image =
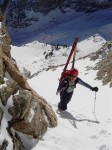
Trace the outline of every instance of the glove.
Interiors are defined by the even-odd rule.
[[[94,87],[93,86],[92,91],[98,92],[99,88],[98,90],[98,87]]]

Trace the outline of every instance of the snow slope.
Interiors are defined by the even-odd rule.
[[[112,132],[111,128],[112,124],[112,102],[111,104],[112,96],[112,90],[109,85],[103,86],[101,81],[95,80],[97,71],[91,69],[99,60],[94,61],[90,61],[90,58],[82,59],[77,60],[75,65],[78,69],[80,78],[88,83],[93,86],[98,86],[99,90],[96,94],[96,100],[95,97],[95,93],[82,86],[78,85],[74,92],[73,97],[71,101],[68,105],[67,111],[61,112],[57,111],[57,105],[59,101],[59,94],[57,97],[56,92],[58,84],[58,79],[64,67],[59,67],[56,69],[50,69],[49,71],[43,70],[39,75],[32,78],[28,80],[31,87],[38,93],[44,97],[53,108],[58,118],[58,126],[55,128],[49,128],[47,132],[39,141],[35,140],[31,140],[31,138],[27,139],[24,138],[24,143],[27,150],[31,149],[34,150],[60,150],[64,149],[69,150],[112,150],[112,142],[111,144],[112,136]],[[18,64],[21,70],[23,66],[30,70],[32,74],[37,71],[39,71],[41,67],[46,68],[49,63],[57,64],[61,64],[67,60],[67,54],[69,53],[70,47],[67,49],[67,53],[63,57],[63,51],[66,50],[61,48],[58,52],[58,57],[56,52],[52,57],[47,60],[42,59],[44,50],[49,49],[49,45],[46,46],[37,42],[27,44],[22,47],[18,47],[12,46],[12,56],[17,59]],[[95,37],[93,36],[83,41],[78,43],[77,47],[81,48],[79,51],[80,57],[97,50],[101,48],[105,41],[100,35],[96,35],[96,40],[94,41]],[[40,48],[40,52],[36,50]],[[36,65],[35,65],[34,61],[37,61]],[[70,63],[69,67],[72,65]]]

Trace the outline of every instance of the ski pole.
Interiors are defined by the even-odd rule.
[[[95,113],[96,105],[96,93],[95,91],[94,103],[94,108],[93,112],[96,122],[99,123],[99,121],[98,121]]]

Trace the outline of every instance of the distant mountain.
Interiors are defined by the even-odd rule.
[[[77,18],[73,12],[80,12],[78,13],[82,15],[82,13],[90,14],[90,13],[103,9],[107,9],[112,7],[112,1],[110,0],[84,0],[86,1],[78,0],[23,0],[5,0],[1,1],[1,7],[5,14],[5,22],[11,37],[14,44],[20,43],[22,37],[25,42],[22,43],[27,43],[27,39],[30,39],[35,38],[42,42],[50,43],[58,43],[58,41],[54,41],[52,42],[48,40],[49,36],[45,37],[42,32],[43,31],[51,30],[51,27],[56,27],[57,29],[57,25],[61,24],[64,22],[62,21],[67,22],[71,20],[73,20]],[[73,14],[72,18],[71,19],[71,15],[66,15],[72,13]],[[35,34],[37,35],[38,34],[39,36],[34,38]],[[30,33],[30,37],[29,37],[27,33]],[[65,36],[66,34],[66,28],[65,30]],[[65,42],[61,42],[62,45]],[[63,19],[63,18],[64,16],[67,16]],[[41,37],[39,34],[42,34]],[[49,15],[49,20],[48,18]],[[24,32],[24,37],[23,35]]]
[[[91,12],[95,11],[99,9],[109,8],[112,7],[112,1],[110,0],[101,1],[95,0],[84,0],[86,1],[78,0],[23,0],[14,0],[8,1],[4,0],[4,6],[3,4],[4,8],[7,3],[5,2],[8,2],[7,9],[6,17],[6,21],[7,25],[12,27],[15,28],[22,28],[28,26],[30,26],[32,23],[32,21],[37,21],[39,20],[38,15],[38,13],[42,13],[42,14],[46,15],[51,11],[57,9],[57,8],[61,10],[62,13],[66,13],[66,8],[72,9],[72,10],[80,12]]]

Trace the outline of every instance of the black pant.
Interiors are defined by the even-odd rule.
[[[67,105],[71,99],[73,94],[73,92],[71,92],[67,93],[66,89],[64,92],[63,90],[60,94],[60,101],[58,105],[59,109],[64,110],[68,109],[67,108]]]

